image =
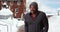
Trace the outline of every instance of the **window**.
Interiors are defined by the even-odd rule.
[[[17,5],[20,5],[20,0],[18,0]]]
[[[12,2],[11,0],[10,5],[13,6],[13,1]]]
[[[18,13],[18,8],[16,8],[15,11],[15,13]]]
[[[15,17],[17,14],[16,13],[18,13],[18,8],[15,9]]]

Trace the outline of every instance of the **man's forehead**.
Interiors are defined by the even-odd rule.
[[[31,7],[35,8],[37,6],[31,5]]]

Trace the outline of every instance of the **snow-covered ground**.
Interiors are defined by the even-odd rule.
[[[49,18],[49,31],[47,32],[60,32],[60,16],[51,16],[53,17]]]
[[[5,19],[0,19],[0,31],[2,32],[6,31],[4,32],[17,32],[20,26],[24,25],[24,21],[22,20],[17,21],[19,20],[14,18],[13,19],[9,18],[7,19],[3,20]]]

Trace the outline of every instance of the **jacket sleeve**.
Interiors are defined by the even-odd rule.
[[[49,25],[48,24],[48,20],[45,13],[43,15],[43,32],[48,32]]]
[[[25,32],[28,32],[28,25],[26,21],[26,17],[24,15],[25,22],[24,20],[25,24]]]
[[[28,25],[25,21],[25,32],[28,32]]]

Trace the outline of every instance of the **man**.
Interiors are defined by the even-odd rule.
[[[30,13],[27,13],[25,16],[25,32],[48,32],[48,20],[44,12],[38,11],[38,4],[36,2],[32,2],[30,5]]]

